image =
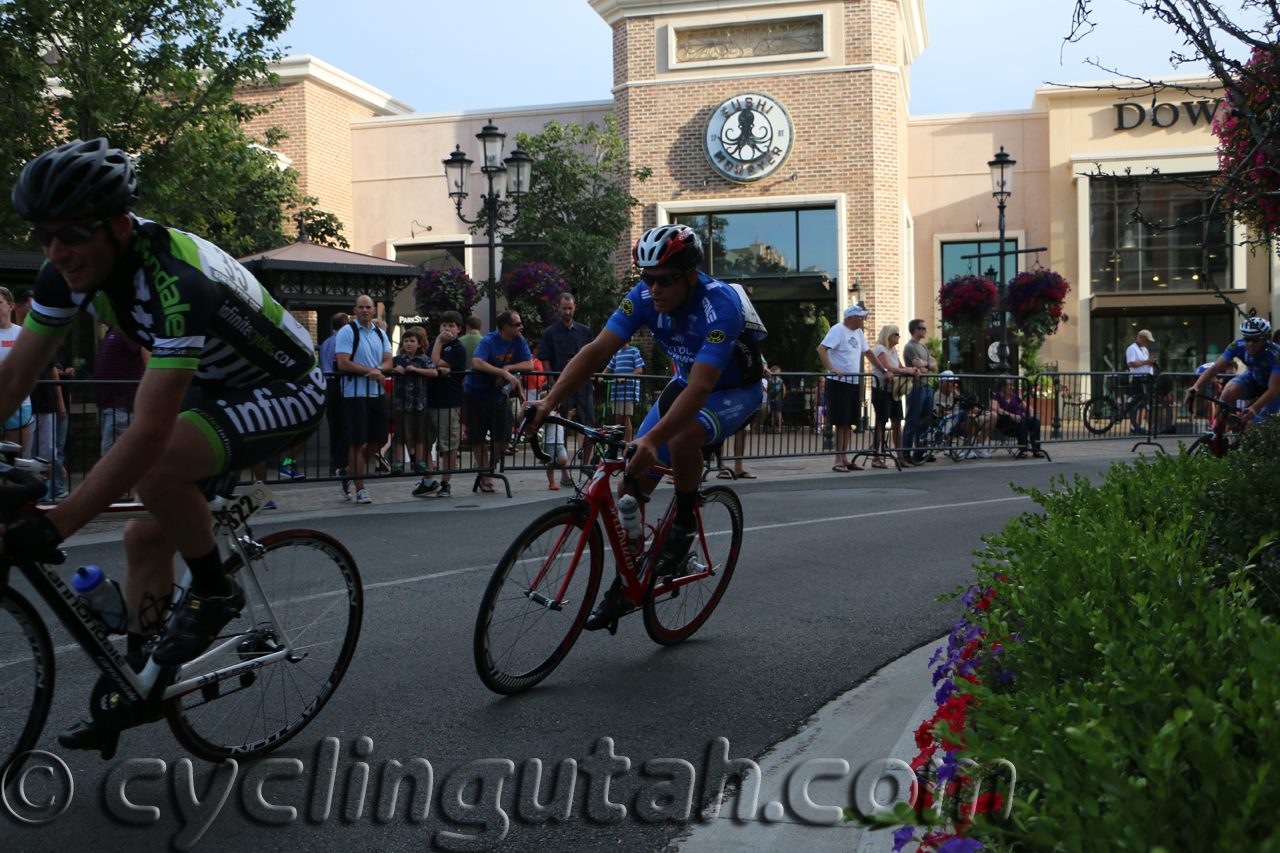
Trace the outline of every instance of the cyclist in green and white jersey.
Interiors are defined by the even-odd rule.
[[[3,531],[3,547],[11,559],[43,558],[126,491],[134,490],[153,517],[129,522],[124,537],[129,564],[125,590],[133,614],[129,651],[140,650],[145,642],[136,615],[146,592],[163,601],[174,580],[174,553],[180,551],[193,577],[180,611],[152,654],[164,666],[196,658],[244,604],[243,591],[223,572],[204,489],[219,474],[249,466],[299,443],[317,428],[324,414],[325,380],[317,366],[309,333],[233,258],[201,238],[136,217],[128,211],[137,199],[137,180],[128,155],[99,139],[87,142],[77,140],[47,151],[26,165],[12,193],[13,202],[48,257],[38,276],[30,313],[9,357],[0,366],[0,421],[9,416],[29,393],[78,312],[85,310],[153,352],[137,391],[134,422],[69,497],[46,515],[23,516]],[[96,743],[91,724],[67,734],[63,746],[93,748]]]

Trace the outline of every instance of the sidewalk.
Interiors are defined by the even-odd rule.
[[[367,479],[366,484],[374,503],[361,506],[343,499],[337,481],[318,483],[299,482],[271,484],[279,510],[261,512],[257,517],[270,523],[312,521],[361,513],[448,512],[458,510],[480,510],[546,501],[562,501],[572,496],[571,490],[549,491],[543,470],[507,472],[513,497],[507,498],[501,482],[495,479],[495,494],[472,492],[475,474],[459,474],[452,477],[453,496],[446,498],[415,498],[410,495],[420,478],[410,475],[389,479]],[[866,457],[859,460],[866,470],[847,473],[832,473],[834,454],[812,457],[745,460],[744,468],[757,476],[756,483],[772,483],[814,478],[835,479],[855,485],[874,479],[893,478],[905,484],[916,470],[872,469]],[[1108,440],[1044,445],[1054,462],[1083,459],[1136,459],[1140,455],[1129,451],[1138,438],[1128,437]],[[991,460],[966,460],[957,463],[944,456],[922,466],[924,470],[947,470],[961,477],[968,466],[1028,466],[1052,464],[1042,460],[1015,460],[1001,449]],[[125,521],[93,522],[66,542],[70,546],[118,541]],[[1168,452],[1176,452],[1177,442],[1164,440],[1163,445]],[[713,471],[706,481],[711,484],[722,482]],[[1155,451],[1154,446],[1139,451]]]

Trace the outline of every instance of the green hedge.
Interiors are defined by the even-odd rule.
[[[996,659],[1016,675],[1000,687],[987,677],[976,687],[962,754],[984,763],[1006,758],[1018,768],[1015,802],[1011,821],[974,827],[989,848],[1014,850],[1131,851],[1280,850],[1280,633],[1280,629],[1258,606],[1251,568],[1224,571],[1209,551],[1228,529],[1237,537],[1280,523],[1280,512],[1229,528],[1225,520],[1240,503],[1278,484],[1272,429],[1231,460],[1168,456],[1112,469],[1102,486],[1059,481],[1050,493],[1030,492],[1046,513],[1022,515],[988,540],[977,567],[984,583],[996,588],[989,612],[974,620],[1005,647]],[[1221,491],[1245,472],[1273,471],[1246,494]]]

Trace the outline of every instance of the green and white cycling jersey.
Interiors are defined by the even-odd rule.
[[[112,276],[93,293],[73,293],[58,270],[47,262],[40,270],[25,328],[45,335],[60,334],[83,309],[152,352],[148,368],[194,369],[193,384],[206,392],[260,385],[275,381],[297,381],[306,378],[316,363],[311,336],[234,258],[200,237],[133,216],[134,234]]]

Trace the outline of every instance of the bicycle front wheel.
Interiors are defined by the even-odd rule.
[[[199,671],[183,672],[182,679],[203,677],[209,682],[166,701],[166,716],[176,739],[194,754],[213,762],[253,757],[275,749],[297,734],[317,715],[339,685],[354,654],[362,625],[363,589],[356,563],[341,542],[316,530],[290,530],[267,535],[250,550],[252,578],[235,555],[225,564],[227,573],[237,573],[249,603],[213,645],[229,645],[224,654],[199,658]],[[227,678],[211,675],[285,650],[288,642],[290,653],[261,667],[236,669]],[[238,637],[238,643],[226,644],[227,637]],[[262,587],[260,596],[252,577]]]
[[[741,504],[735,492],[726,487],[712,487],[703,492],[699,500],[700,531],[689,556],[672,575],[651,574],[644,602],[644,624],[651,639],[662,645],[674,645],[687,639],[699,630],[718,604],[731,580],[739,553],[743,534],[743,516]]]
[[[1114,401],[1108,397],[1096,397],[1091,399],[1085,404],[1083,414],[1085,427],[1092,434],[1102,434],[1107,432],[1111,429],[1118,417],[1118,410]]]
[[[36,745],[51,707],[55,677],[53,647],[46,627],[31,604],[15,590],[7,589],[0,590],[0,778],[9,783],[14,782],[28,752]]]
[[[605,547],[598,525],[586,530],[587,509],[576,502],[550,510],[530,524],[511,545],[492,575],[482,601],[476,624],[473,643],[475,665],[482,682],[495,693],[510,695],[529,689],[548,676],[569,652],[580,634],[600,584]]]

